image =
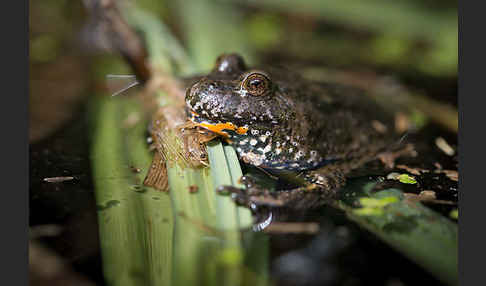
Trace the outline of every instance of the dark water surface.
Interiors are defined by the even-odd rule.
[[[97,217],[93,183],[91,177],[88,132],[84,110],[80,110],[73,119],[66,123],[64,127],[48,138],[30,145],[30,156],[29,223],[31,228],[47,225],[56,225],[61,227],[59,235],[52,237],[42,237],[41,241],[72,265],[73,269],[100,284],[104,284],[100,251],[99,247]],[[43,180],[50,177],[73,177],[73,180],[55,183],[47,182]]]

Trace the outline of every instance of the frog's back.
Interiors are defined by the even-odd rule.
[[[297,123],[299,127],[293,128],[294,136],[305,136],[307,144],[317,150],[326,161],[364,156],[372,157],[392,144],[397,141],[398,135],[394,130],[394,115],[387,111],[370,97],[363,90],[335,83],[307,81],[301,78],[297,80],[295,75],[291,76],[297,84],[289,85],[289,72],[285,78],[279,78],[280,84],[296,104]]]
[[[392,115],[388,114],[361,90],[332,83],[320,83],[308,81],[291,71],[286,69],[266,67],[247,68],[242,58],[233,54],[220,57],[211,73],[202,77],[187,89],[186,100],[188,115],[193,123],[225,137],[234,145],[239,156],[244,162],[265,168],[303,171],[318,168],[328,163],[354,158],[371,158],[395,140]]]

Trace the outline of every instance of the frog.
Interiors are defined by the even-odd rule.
[[[241,181],[245,188],[222,186],[218,190],[232,193],[234,200],[243,205],[267,204],[280,206],[303,207],[321,204],[336,197],[339,191],[345,185],[347,174],[389,150],[399,137],[394,128],[394,116],[377,103],[362,90],[336,83],[311,81],[286,68],[269,66],[249,68],[241,55],[233,53],[219,55],[213,68],[208,74],[198,77],[185,91],[185,107],[187,118],[193,125],[216,134],[229,144],[233,146],[241,162],[260,169],[276,177],[293,174],[300,185],[287,189],[271,192],[260,187],[249,176],[242,176]]]

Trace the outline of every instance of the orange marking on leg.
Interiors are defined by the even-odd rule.
[[[241,135],[246,134],[248,130],[248,128],[246,127],[238,127],[236,130],[237,133]]]
[[[232,123],[231,122],[212,124],[204,122],[200,123],[194,122],[195,125],[199,126],[211,131],[224,137],[227,138],[230,136],[225,132],[222,130],[229,130],[234,131],[239,134],[243,135],[247,133],[248,129],[247,127],[238,127]],[[194,121],[194,117],[190,119]]]
[[[228,135],[225,131],[224,133],[223,130],[230,130],[234,131],[236,129],[233,123],[229,122],[225,123],[219,123],[215,124],[203,123],[198,123],[198,125],[207,129],[213,132],[223,136],[226,137],[228,137]]]

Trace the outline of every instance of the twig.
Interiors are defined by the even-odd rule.
[[[148,54],[142,41],[132,28],[127,23],[123,18],[114,0],[85,0],[85,5],[104,27],[112,47],[122,55],[132,68],[137,78],[142,84],[149,80],[151,76],[151,71],[147,63]]]

